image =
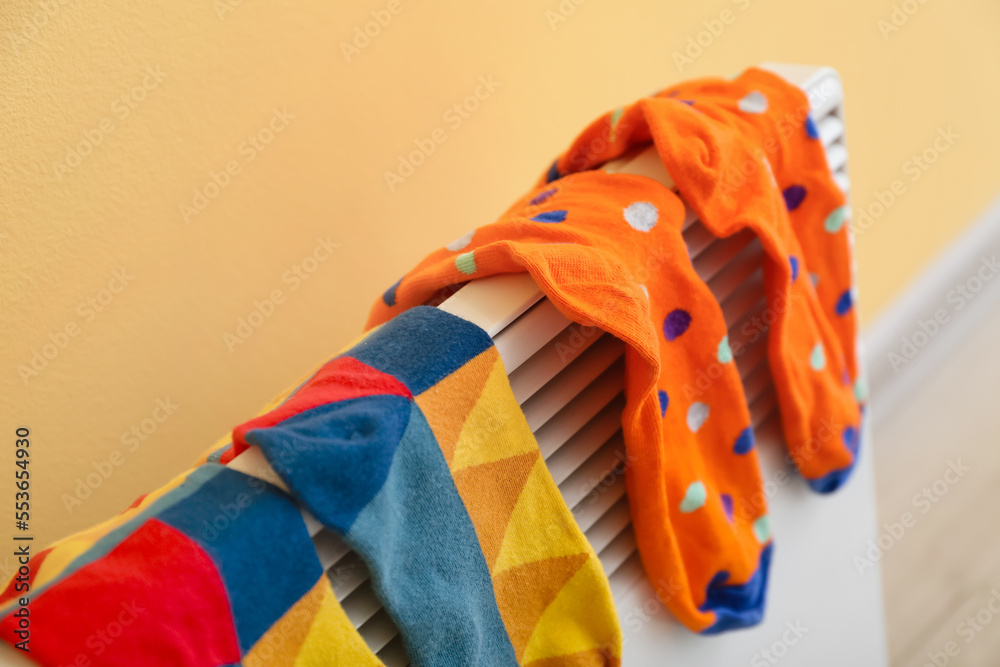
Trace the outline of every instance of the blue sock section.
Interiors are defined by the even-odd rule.
[[[229,597],[241,653],[247,653],[264,633],[313,587],[323,572],[301,514],[285,493],[260,479],[223,467],[194,493],[157,514],[157,519],[186,535],[200,546],[216,565]]]
[[[761,553],[758,569],[749,581],[741,585],[725,585],[729,577],[729,572],[720,572],[713,579],[706,592],[706,601],[699,610],[703,611],[713,611],[716,615],[716,622],[700,633],[706,635],[718,634],[729,630],[755,626],[762,620],[766,600],[767,582],[773,544],[769,544]]]
[[[506,667],[518,665],[493,593],[493,584],[474,529],[439,446],[419,407],[408,398],[394,395],[375,395],[326,404],[299,413],[274,426],[248,431],[246,441],[259,447],[297,497],[321,523],[343,535],[371,569],[373,588],[399,628],[414,665]],[[439,354],[422,354],[418,349],[391,359],[349,352],[357,360],[397,373],[400,365],[418,387],[427,377],[451,372],[450,361],[460,364],[477,350],[466,335],[452,342],[460,348],[457,352],[447,347],[448,329],[417,313],[411,319],[428,326],[415,329],[425,337],[406,338],[407,346],[436,344]],[[489,341],[482,329],[463,323],[477,331]],[[445,324],[458,319],[448,314]]]
[[[391,395],[376,395],[326,404],[304,411],[270,427],[250,430],[246,435],[247,442],[258,447],[296,496],[304,502],[320,522],[342,534],[348,533],[359,513],[381,489],[388,475],[398,443],[406,430],[411,415],[411,401],[406,397]]]
[[[52,586],[71,576],[80,569],[106,556],[150,518],[197,492],[202,486],[225,468],[217,464],[207,464],[194,469],[184,482],[159,498],[137,515],[106,534],[75,559],[54,579],[39,587],[32,589],[35,595],[39,595]],[[12,600],[9,604],[17,600]]]
[[[400,441],[385,485],[359,515],[346,539],[361,554],[371,570],[374,588],[400,629],[413,664],[440,667],[480,666],[491,667],[517,666],[516,658],[494,598],[492,581],[474,529],[449,472],[446,461],[423,415],[414,403],[406,433]]]
[[[465,320],[434,307],[418,306],[402,313],[347,352],[349,356],[380,371],[393,376],[401,382],[415,395],[422,393],[459,368],[469,360],[493,346],[492,340],[483,329]]]
[[[806,480],[811,489],[817,493],[826,494],[836,491],[850,478],[857,463],[861,437],[860,429],[852,426],[847,426],[841,435],[845,445],[854,456],[850,465],[846,467],[832,472],[820,478]]]

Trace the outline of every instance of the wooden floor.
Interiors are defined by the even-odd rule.
[[[992,598],[993,609],[1000,613],[1000,390],[1000,312],[995,313],[945,364],[914,389],[910,401],[883,421],[874,433],[880,524],[883,545],[882,564],[891,660],[893,667],[935,665],[992,667],[1000,664],[1000,614],[988,609]],[[898,525],[906,512],[912,514],[909,527]]]

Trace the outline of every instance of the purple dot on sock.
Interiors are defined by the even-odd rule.
[[[819,139],[819,132],[817,127],[811,115],[806,118],[805,128],[807,135],[810,139]]]
[[[851,453],[856,456],[859,448],[860,440],[858,430],[852,426],[847,426],[842,433],[844,443]]]
[[[530,200],[529,205],[535,206],[540,204],[546,201],[550,198],[557,192],[557,188],[550,188],[540,193]]]
[[[721,494],[720,497],[723,507],[725,513],[730,522],[732,522],[734,517],[733,515],[734,507],[733,499],[731,495],[727,494]]]
[[[661,417],[665,415],[667,408],[669,404],[669,398],[667,392],[660,390],[658,392],[659,403],[661,412]]]
[[[753,449],[755,442],[754,434],[752,428],[748,427],[742,431],[735,442],[733,451],[737,454],[742,455],[748,453]]]
[[[851,310],[853,303],[853,297],[850,289],[843,291],[836,304],[836,313],[841,316],[846,315]]]
[[[792,276],[791,277],[792,282],[795,282],[798,276],[799,272],[799,262],[798,258],[794,256],[789,256],[789,264],[790,262]]]
[[[567,216],[567,211],[563,210],[556,210],[541,213],[531,218],[531,220],[538,222],[553,223],[563,222]]]
[[[665,319],[663,325],[663,329],[666,340],[673,341],[686,332],[690,325],[692,319],[689,313],[682,309],[674,309]]]
[[[801,205],[807,194],[806,188],[800,185],[793,185],[784,190],[783,194],[788,211],[793,211]]]

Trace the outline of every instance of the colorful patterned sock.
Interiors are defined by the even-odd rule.
[[[844,198],[832,181],[804,93],[772,74],[754,68],[732,81],[708,79],[684,84],[605,115],[586,129],[551,167],[539,183],[495,223],[477,229],[432,254],[390,288],[372,309],[368,326],[379,324],[433,297],[440,289],[497,273],[528,272],[558,309],[575,322],[598,326],[626,342],[626,404],[622,425],[631,462],[626,475],[633,520],[643,561],[652,581],[671,582],[667,605],[692,630],[709,633],[756,624],[762,618],[771,545],[771,533],[748,407],[735,359],[746,350],[745,341],[769,335],[768,355],[789,454],[813,489],[830,492],[845,481],[856,459],[860,413],[851,385],[857,380],[848,234],[843,224]],[[736,329],[732,345],[722,308],[691,263],[682,235],[686,201],[712,234],[721,238],[749,229],[764,247],[765,318]],[[598,166],[653,143],[683,197],[644,176],[600,172]],[[819,276],[818,294],[809,273]]]
[[[323,524],[341,534],[369,566],[375,591],[399,627],[414,665],[619,665],[620,631],[607,582],[598,560],[565,505],[511,391],[502,363],[488,335],[476,326],[437,309],[422,307],[404,313],[325,366],[277,408],[235,429],[233,454],[258,445],[292,492]]]
[[[105,665],[126,667],[305,666],[374,667],[382,663],[371,653],[342,610],[321,567],[299,511],[284,492],[260,480],[215,464],[206,464],[180,476],[161,489],[143,497],[121,515],[60,542],[32,557],[28,565],[31,625],[30,657],[40,665]],[[19,583],[14,577],[0,596],[0,638],[12,645],[17,644]]]

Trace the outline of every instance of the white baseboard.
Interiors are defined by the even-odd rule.
[[[969,230],[965,232],[938,257],[871,326],[865,327],[862,334],[862,343],[869,376],[873,426],[877,428],[880,422],[904,404],[910,393],[956,349],[960,346],[983,320],[1000,306],[1000,271],[983,263],[984,258],[1000,261],[1000,200],[997,200]],[[989,280],[983,280],[979,293],[966,292],[968,297],[961,294],[956,288],[971,281],[970,289],[976,285],[974,278],[982,267],[983,275],[993,272]],[[936,314],[944,324],[935,321]]]

